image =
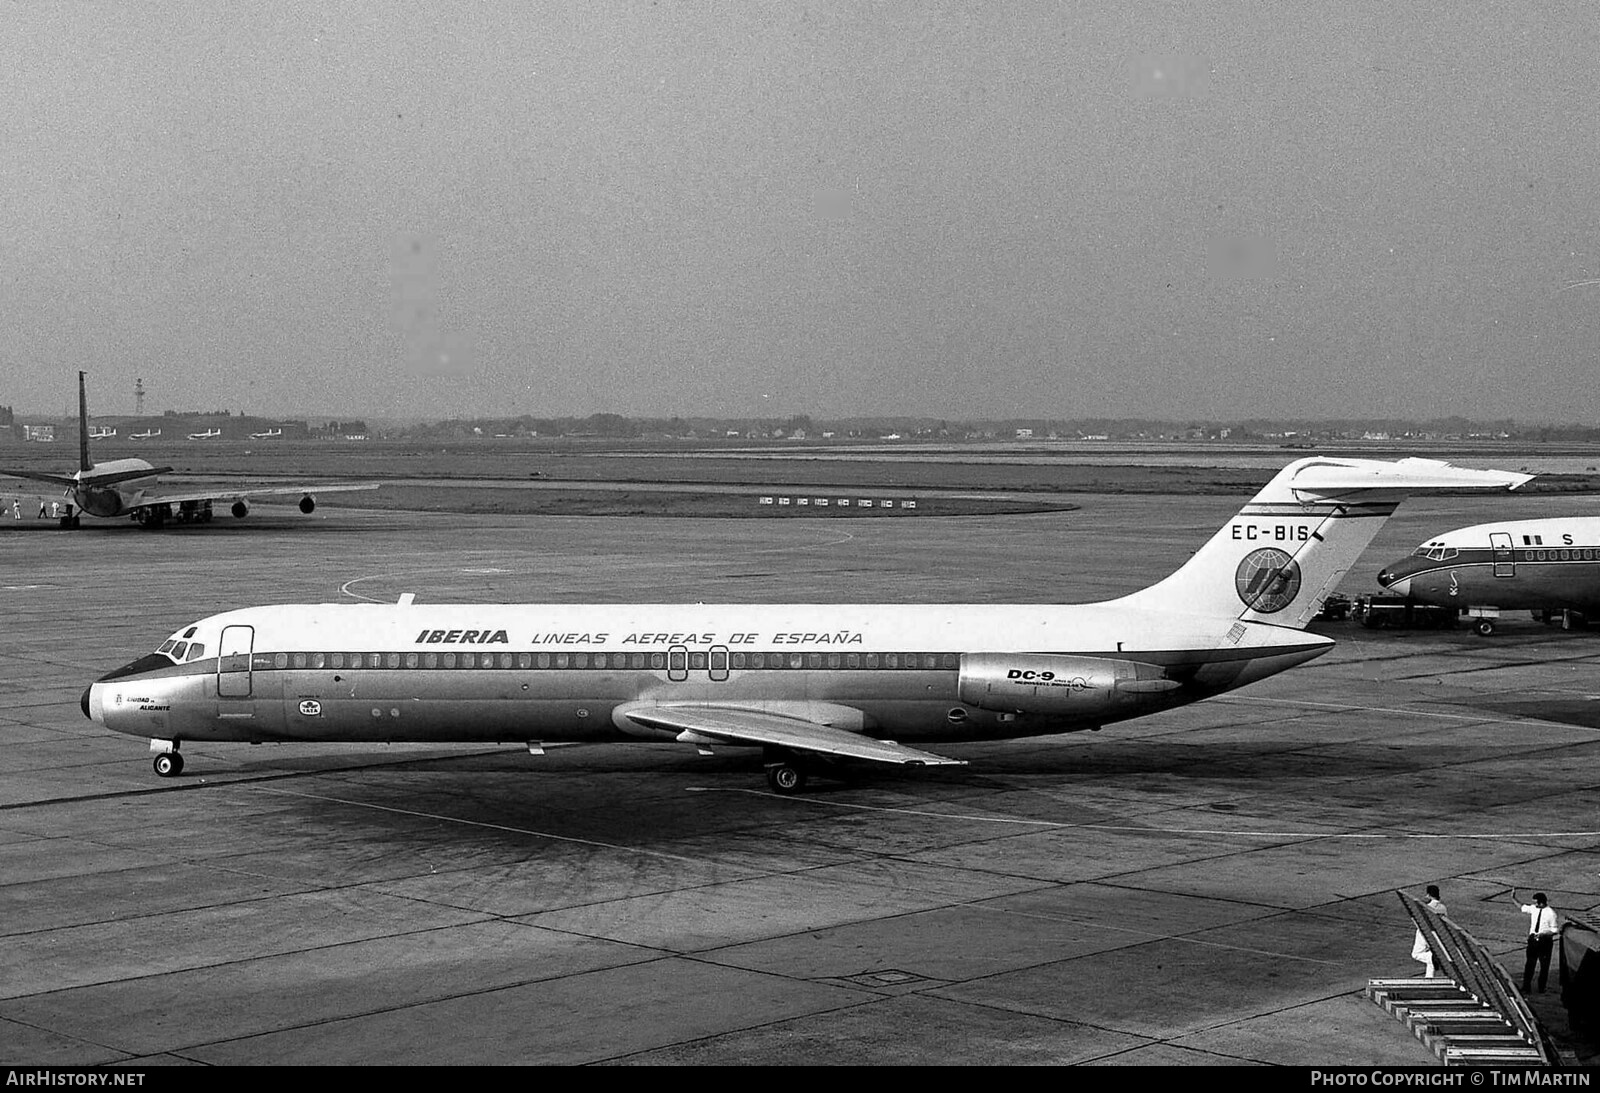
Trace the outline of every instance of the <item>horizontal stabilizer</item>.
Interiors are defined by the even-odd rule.
[[[1418,458],[1408,458],[1392,462],[1365,460],[1305,460],[1283,484],[1296,495],[1296,500],[1335,499],[1351,493],[1373,491],[1396,491],[1401,493],[1445,489],[1515,489],[1532,479],[1532,475],[1505,471],[1459,468],[1445,462]]]
[[[690,734],[691,743],[704,738],[735,744],[769,746],[838,757],[904,765],[965,765],[964,761],[956,760],[810,721],[757,711],[723,707],[677,705],[669,706],[646,706],[624,710],[621,715],[643,727]]]
[[[46,482],[69,488],[75,487],[77,483],[76,479],[72,477],[27,470],[0,470],[0,473],[8,476]]]

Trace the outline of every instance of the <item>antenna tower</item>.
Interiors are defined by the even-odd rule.
[[[136,414],[140,416],[144,415],[144,409],[145,391],[142,378],[137,378],[135,384],[134,392],[135,398]]]

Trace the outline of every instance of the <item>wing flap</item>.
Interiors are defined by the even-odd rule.
[[[965,765],[965,762],[906,747],[895,742],[875,739],[815,722],[757,711],[734,708],[683,705],[679,706],[649,706],[623,711],[623,716],[644,727],[670,731],[730,743],[760,745],[900,765]]]

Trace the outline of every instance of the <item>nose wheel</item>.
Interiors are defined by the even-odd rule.
[[[153,769],[158,776],[165,778],[175,777],[182,773],[184,764],[183,757],[176,750],[162,753],[156,756],[153,762]]]

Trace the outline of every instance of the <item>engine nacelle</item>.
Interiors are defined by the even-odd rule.
[[[313,512],[316,506],[315,499],[309,494],[305,494],[298,503],[299,511],[305,514],[309,514]]]
[[[236,500],[232,505],[230,510],[232,515],[236,518],[242,518],[246,516],[249,510],[247,504],[242,500]]]
[[[1130,708],[1153,699],[1180,686],[1177,681],[1167,678],[1160,667],[1121,659],[1041,654],[976,653],[962,655],[958,687],[961,702],[995,712],[1092,719],[1102,716],[1126,716]]]

